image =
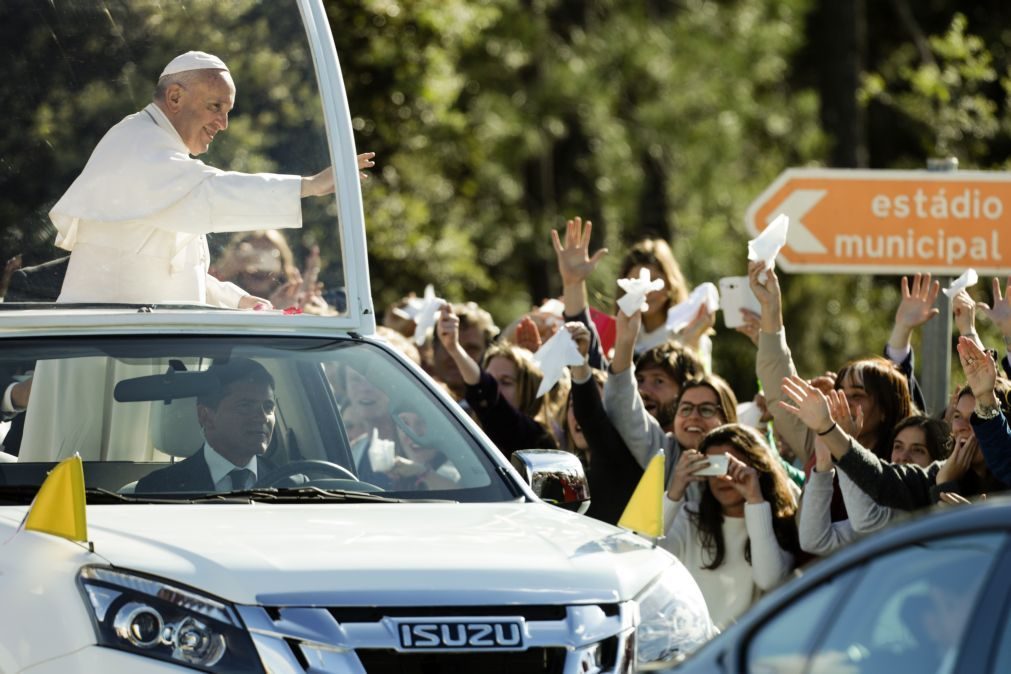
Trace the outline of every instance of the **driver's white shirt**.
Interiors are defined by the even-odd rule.
[[[236,469],[246,469],[252,471],[254,485],[259,476],[257,470],[258,466],[257,457],[253,456],[247,464],[242,466],[237,466],[217,452],[205,441],[202,449],[204,458],[209,469],[212,481],[215,486],[215,491],[221,492],[233,490],[230,472]]]

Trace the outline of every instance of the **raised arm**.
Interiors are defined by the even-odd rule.
[[[590,466],[588,477],[592,500],[586,515],[616,524],[643,474],[643,469],[628,450],[620,435],[606,414],[600,392],[588,363],[584,364],[570,367],[572,386],[570,403],[572,413],[586,442]],[[583,355],[587,355],[591,341],[589,329],[580,322],[565,323],[565,329],[569,331]]]
[[[324,196],[335,192],[335,181],[332,167],[328,167],[315,175],[302,178],[301,183],[300,195],[302,198],[314,196]],[[360,180],[364,182],[369,177],[363,170],[374,166],[373,160],[375,152],[368,152],[356,156]]]
[[[934,474],[912,464],[896,465],[884,462],[858,443],[832,415],[828,398],[820,391],[795,375],[782,381],[782,390],[786,399],[776,403],[780,408],[798,417],[825,443],[840,469],[847,473],[854,483],[880,505],[903,510],[912,510],[932,505],[931,489],[934,485]]]
[[[637,311],[630,318],[619,310],[616,320],[616,338],[610,376],[605,383],[604,402],[608,416],[636,461],[645,468],[650,458],[661,448],[668,444],[666,433],[654,417],[646,410],[638,390],[632,366],[632,354],[641,321],[641,312]]]
[[[952,299],[952,308],[954,321],[961,337],[965,337],[973,341],[982,350],[984,346],[977,332],[975,324],[976,304],[967,291],[963,290],[957,294]]]
[[[996,365],[987,353],[981,351],[971,339],[960,337],[957,348],[959,359],[969,385],[975,397],[975,411],[970,420],[981,451],[988,466],[995,476],[1007,485],[1011,485],[1011,431],[995,391],[997,374]]]
[[[855,534],[864,534],[873,532],[887,525],[893,519],[894,509],[877,504],[869,495],[855,485],[846,472],[838,471],[837,478],[849,525]],[[863,424],[862,408],[856,407],[856,416],[852,416],[846,395],[837,390],[830,390],[827,396],[830,412],[845,433],[852,438],[859,437]],[[826,451],[828,446],[816,440],[816,449],[820,444]]]
[[[796,375],[791,353],[786,343],[782,314],[782,301],[778,278],[773,270],[767,269],[761,262],[751,262],[748,271],[750,285],[761,306],[756,373],[766,397],[776,428],[803,463],[807,462],[813,452],[813,438],[805,425],[794,416],[782,411],[776,403],[782,399],[781,384],[783,378]]]
[[[895,314],[892,331],[888,343],[888,357],[897,362],[902,361],[910,349],[912,332],[939,314],[939,309],[933,306],[940,290],[940,285],[938,281],[931,282],[931,274],[916,274],[913,277],[911,286],[908,278],[904,275],[901,280],[901,290],[902,298]]]
[[[441,307],[436,329],[437,336],[447,353],[453,360],[460,372],[463,381],[470,386],[474,386],[479,383],[481,376],[480,366],[463,348],[459,341],[459,318],[454,312],[452,307],[448,302]]]
[[[992,306],[981,302],[976,305],[983,311],[985,316],[990,320],[1000,329],[1005,347],[1005,355],[1002,361],[1003,368],[1007,377],[1011,377],[1011,277],[1008,277],[1004,293],[1002,294],[999,278],[992,279],[992,287],[993,295]]]
[[[595,269],[598,263],[608,251],[605,247],[597,251],[590,257],[589,252],[589,245],[592,232],[592,222],[587,220],[584,227],[582,219],[578,216],[566,222],[564,245],[555,229],[551,231],[552,241],[563,286],[563,298],[565,316],[572,317],[578,315],[588,307],[588,297],[586,287],[586,280]]]

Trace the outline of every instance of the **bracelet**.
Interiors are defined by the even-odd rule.
[[[829,428],[824,431],[820,432],[816,432],[818,436],[824,436],[832,432],[837,426],[836,422],[833,421],[833,422]]]
[[[990,405],[977,402],[974,409],[975,415],[979,420],[989,420],[997,417],[1001,410],[999,405]]]

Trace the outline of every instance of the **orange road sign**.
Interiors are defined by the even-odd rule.
[[[754,237],[782,212],[790,218],[788,241],[778,256],[780,266],[789,271],[896,274],[923,272],[956,276],[971,266],[981,274],[1000,275],[1011,273],[1011,173],[966,171],[951,172],[817,169],[787,169],[747,208],[746,227]]]

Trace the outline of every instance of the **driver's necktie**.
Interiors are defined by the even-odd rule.
[[[255,475],[252,470],[236,468],[234,469],[228,474],[231,479],[232,487],[233,490],[243,490],[251,488],[253,486]]]

